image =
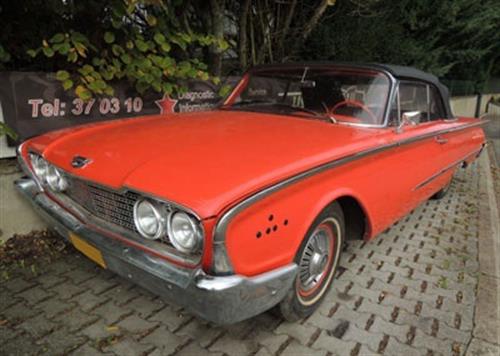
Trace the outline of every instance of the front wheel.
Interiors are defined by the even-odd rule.
[[[295,321],[306,317],[312,314],[320,304],[330,286],[339,263],[345,229],[343,212],[339,204],[335,202],[321,212],[309,229],[295,257],[295,262],[298,266],[298,274],[292,287],[279,306],[282,316],[289,321]]]

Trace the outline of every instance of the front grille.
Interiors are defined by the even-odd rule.
[[[126,229],[137,234],[137,230],[134,223],[133,212],[134,203],[139,199],[138,193],[130,192],[118,193],[105,188],[100,187],[73,177],[69,179],[69,186],[66,191],[66,195],[75,202],[86,210],[91,214],[105,221]]]

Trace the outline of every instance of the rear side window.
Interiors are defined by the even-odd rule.
[[[391,122],[398,122],[398,117],[407,112],[419,111],[421,114],[418,123],[421,123],[444,118],[444,113],[442,101],[439,92],[435,86],[423,82],[411,81],[401,81],[399,85],[399,91],[391,107]]]

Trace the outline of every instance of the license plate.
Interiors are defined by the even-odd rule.
[[[102,267],[106,269],[106,265],[101,252],[96,248],[85,241],[75,234],[71,232],[69,236],[71,241],[75,248],[81,252],[90,259]]]

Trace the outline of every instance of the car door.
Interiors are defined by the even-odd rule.
[[[394,141],[399,144],[397,152],[399,158],[397,179],[400,190],[405,196],[405,202],[402,210],[407,211],[411,210],[421,202],[427,199],[444,185],[449,178],[448,173],[440,174],[446,164],[446,160],[444,156],[446,151],[445,147],[449,141],[439,133],[442,128],[443,108],[437,103],[432,103],[432,85],[425,82],[414,80],[400,80],[397,92],[391,111],[396,117],[392,119],[397,122],[397,128],[393,137]],[[401,122],[405,116],[409,119],[405,122]],[[409,113],[412,117],[408,118]]]

